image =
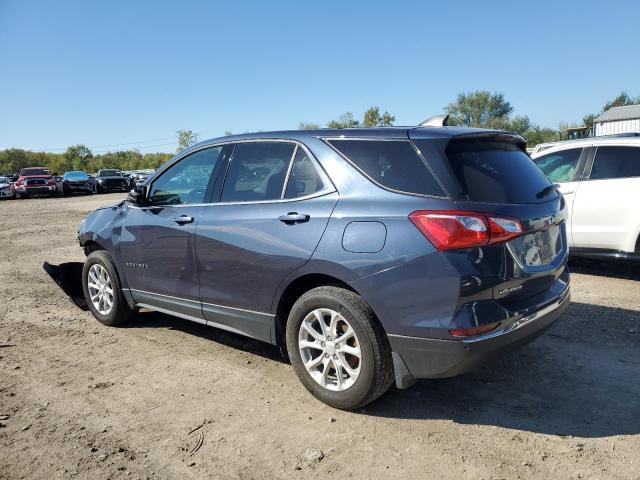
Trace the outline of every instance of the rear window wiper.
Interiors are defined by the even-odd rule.
[[[536,198],[540,199],[546,196],[550,193],[559,189],[562,185],[555,183],[550,185],[549,185],[542,190],[536,194]]]

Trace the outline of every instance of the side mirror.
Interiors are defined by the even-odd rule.
[[[137,206],[142,206],[146,205],[146,198],[145,193],[146,193],[144,188],[136,187],[134,189],[130,190],[127,198],[127,202]]]

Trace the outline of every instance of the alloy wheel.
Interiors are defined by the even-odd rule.
[[[349,388],[356,382],[361,370],[362,355],[358,338],[354,330],[347,320],[339,313],[333,310],[325,308],[320,308],[312,311],[305,317],[300,326],[298,337],[298,345],[302,360],[307,371],[317,383],[328,390],[337,391],[343,391]]]
[[[100,264],[96,263],[89,268],[87,283],[91,301],[95,309],[102,315],[107,315],[112,311],[114,300],[114,295],[112,282],[109,274],[105,268]]]

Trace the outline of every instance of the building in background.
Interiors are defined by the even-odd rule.
[[[611,108],[594,119],[594,135],[597,136],[640,132],[640,105],[632,105],[628,106],[621,106]]]

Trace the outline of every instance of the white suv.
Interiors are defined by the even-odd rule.
[[[531,156],[552,182],[558,183],[567,203],[569,215],[567,232],[571,255],[598,258],[640,261],[640,135],[630,134],[607,137],[598,137],[555,143],[542,150],[535,151]]]

